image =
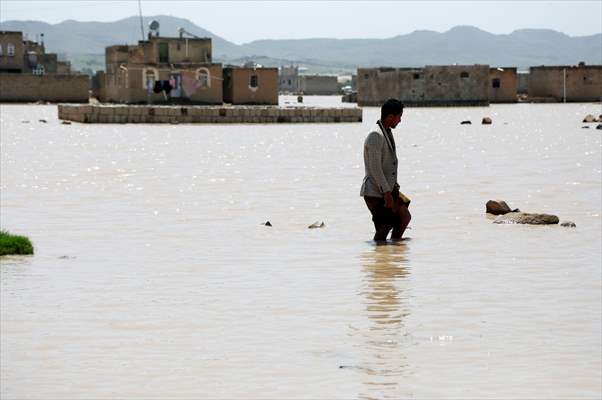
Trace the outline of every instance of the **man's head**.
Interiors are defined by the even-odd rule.
[[[395,99],[389,99],[382,105],[381,110],[381,117],[380,122],[387,128],[395,128],[398,124],[400,122],[403,111],[404,106],[399,100]]]

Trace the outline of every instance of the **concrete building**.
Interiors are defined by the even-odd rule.
[[[292,66],[281,66],[279,70],[279,91],[283,93],[297,93],[307,95],[334,95],[340,93],[337,76],[317,75],[300,75],[298,66],[290,65]]]
[[[577,102],[590,102],[602,100],[602,65],[585,65],[583,62],[576,66],[543,66],[531,67],[529,72],[528,91],[529,98],[534,100],[540,98],[549,98],[558,101]]]
[[[102,102],[137,103],[216,104],[222,104],[224,100],[233,104],[278,104],[278,69],[253,66],[222,68],[222,64],[212,62],[212,43],[210,38],[187,38],[184,34],[190,35],[181,28],[179,37],[160,37],[157,30],[152,30],[147,40],[139,41],[137,45],[120,45],[107,47],[105,52],[106,64],[106,71],[97,73],[93,81],[93,93]]]
[[[20,73],[24,72],[25,66],[25,46],[23,40],[22,32],[0,31],[0,73]]]
[[[44,44],[24,39],[22,32],[8,31],[0,31],[0,101],[22,102],[41,101],[64,102],[88,102],[89,94],[89,81],[88,76],[72,74],[69,63],[57,61],[57,54],[45,52]]]
[[[98,87],[93,91],[101,96],[99,100],[109,102],[132,103],[173,103],[222,104],[222,66],[218,63],[212,63],[211,46],[211,38],[162,37],[149,35],[148,40],[139,41],[137,45],[119,45],[107,47],[105,51],[106,72],[96,77]]]
[[[334,95],[340,93],[337,77],[336,76],[318,75],[299,75],[299,84],[298,91],[306,95]]]
[[[517,69],[514,67],[498,67],[489,69],[489,101],[492,103],[509,103],[517,101],[517,92],[518,82]]]
[[[422,68],[359,68],[357,80],[358,96],[358,106],[379,106],[389,98],[398,98],[407,105],[421,106],[438,105],[487,105],[489,101],[488,85],[489,81],[489,65],[455,65],[451,66],[426,66]]]
[[[278,96],[279,76],[277,68],[265,68],[228,66],[223,69],[223,98],[224,102],[238,105],[247,104],[278,105]]]
[[[292,66],[281,66],[279,73],[279,91],[286,93],[295,93],[299,91],[299,68],[296,66],[290,65]]]
[[[517,75],[518,80],[517,85],[517,93],[520,95],[526,95],[528,92],[528,85],[529,73],[527,72],[518,72]]]

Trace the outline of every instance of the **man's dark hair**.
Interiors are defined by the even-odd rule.
[[[385,119],[388,115],[397,115],[402,113],[403,111],[404,105],[399,100],[395,99],[389,99],[382,105],[381,110],[381,121]]]

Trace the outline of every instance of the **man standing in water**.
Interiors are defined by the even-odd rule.
[[[369,133],[364,143],[364,153],[365,175],[361,189],[360,195],[364,197],[367,206],[371,213],[376,231],[374,241],[385,241],[390,230],[392,230],[391,240],[400,240],[411,218],[408,208],[410,201],[407,197],[400,193],[397,178],[398,161],[396,153],[396,146],[392,131],[400,122],[403,112],[403,105],[398,99],[388,99],[381,108],[381,117],[377,124],[377,129]]]

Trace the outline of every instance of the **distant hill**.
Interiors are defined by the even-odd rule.
[[[358,67],[382,66],[405,67],[433,64],[471,64],[480,63],[498,66],[516,66],[523,70],[535,65],[575,64],[582,60],[589,64],[602,64],[602,33],[588,36],[572,37],[553,30],[529,29],[518,30],[508,34],[494,34],[469,26],[459,26],[442,33],[424,30],[384,39],[330,39],[326,38],[283,40],[260,40],[241,45],[234,44],[198,26],[186,19],[169,16],[159,15],[144,18],[145,31],[150,20],[157,20],[161,23],[160,33],[165,36],[177,36],[177,28],[181,27],[198,36],[212,38],[215,60],[234,63],[249,58],[258,59],[264,65],[277,66],[283,63],[294,63],[307,67],[310,72],[351,72]],[[141,39],[139,17],[130,17],[114,22],[81,22],[69,20],[54,25],[38,21],[5,21],[0,23],[0,30],[17,30],[25,32],[33,39],[36,34],[44,33],[47,51],[58,53],[71,60],[75,67],[89,66],[95,69],[104,68],[104,47],[116,44],[133,44]]]
[[[0,22],[0,29],[22,31],[29,34],[30,38],[35,38],[35,34],[44,33],[46,46],[49,51],[60,53],[91,54],[104,54],[105,47],[118,44],[134,44],[141,40],[140,23],[139,17],[130,17],[113,22],[83,22],[71,20],[67,20],[54,25],[38,21],[8,21]],[[238,55],[236,51],[239,46],[224,39],[204,29],[197,26],[188,20],[171,16],[160,15],[156,16],[143,17],[144,32],[148,34],[148,24],[153,20],[158,20],[161,26],[160,31],[161,35],[174,37],[178,35],[177,30],[180,27],[200,37],[211,37],[213,41],[214,53],[217,57],[223,54]]]

